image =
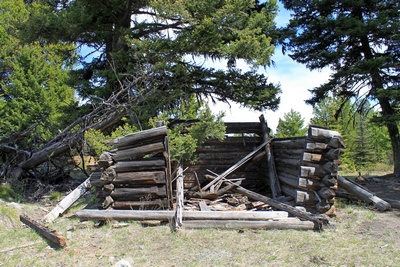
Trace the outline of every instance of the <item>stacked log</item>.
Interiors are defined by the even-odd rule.
[[[101,154],[99,162],[99,169],[93,172],[90,178],[92,186],[96,187],[96,195],[102,203],[102,208],[127,209],[172,208],[171,172],[170,169],[167,128],[163,126],[131,134],[112,140],[113,150],[104,152]]]
[[[338,186],[338,167],[340,163],[340,157],[345,146],[340,133],[317,126],[313,125],[309,127],[307,137],[279,139],[274,139],[272,144],[278,176],[281,186],[282,191],[285,195],[293,197],[297,205],[305,206],[308,211],[329,214],[334,208],[335,192]]]

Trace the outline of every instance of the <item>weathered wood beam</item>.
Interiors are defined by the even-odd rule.
[[[112,151],[112,159],[116,162],[120,161],[131,160],[141,158],[147,155],[162,152],[165,150],[164,144],[161,140],[160,142],[154,143],[149,144],[121,150],[119,149],[116,151]]]
[[[112,140],[109,144],[116,148],[128,147],[129,146],[133,144],[143,143],[145,142],[157,140],[163,140],[164,138],[167,134],[167,130],[166,126],[161,126],[163,127],[158,127],[134,133]]]
[[[175,215],[175,211],[171,210],[122,210],[94,210],[86,209],[77,212],[76,215],[80,218],[94,220],[105,220],[109,219],[122,220],[160,220],[164,221],[171,220]],[[264,220],[284,218],[288,218],[288,213],[284,211],[183,211],[182,215],[183,217],[183,221],[188,220]]]
[[[62,214],[74,203],[84,194],[86,193],[88,189],[90,189],[91,185],[90,181],[90,177],[89,177],[82,183],[64,198],[62,199],[54,209],[43,218],[44,223],[45,222],[51,222],[57,218]]]
[[[241,229],[245,228],[250,229],[286,229],[307,230],[311,230],[315,228],[313,222],[307,221],[302,221],[298,219],[282,219],[280,220],[258,221],[250,221],[228,220],[187,220],[183,221],[183,227],[189,229],[215,228],[226,229]]]
[[[316,229],[321,229],[323,225],[325,225],[329,224],[329,220],[325,219],[327,218],[322,217],[302,211],[293,207],[268,197],[254,192],[246,189],[240,186],[233,188],[233,190],[237,192],[245,195],[252,199],[258,200],[267,204],[274,208],[285,211],[301,219],[308,220],[314,222]]]
[[[20,221],[22,222],[31,228],[50,241],[59,246],[62,247],[66,246],[66,238],[58,234],[54,231],[29,218],[28,216],[24,215],[20,215]]]
[[[263,139],[264,143],[269,142],[265,147],[265,151],[267,156],[267,161],[269,181],[272,194],[273,198],[275,198],[281,195],[283,195],[282,194],[279,181],[276,170],[275,161],[273,153],[270,142],[272,140],[269,134],[269,129],[266,121],[263,115],[260,115],[259,119],[260,121]]]
[[[385,211],[391,209],[391,208],[390,204],[362,188],[360,186],[346,178],[341,176],[338,176],[338,186],[342,188],[353,195],[369,204],[373,204],[379,211]]]
[[[152,196],[167,196],[166,190],[166,186],[151,186],[151,187],[129,188],[115,188],[110,194],[111,197],[115,200],[132,200],[133,198],[137,198],[151,195]]]
[[[145,160],[125,161],[121,161],[116,163],[116,164],[112,166],[110,166],[115,168],[116,173],[123,172],[129,172],[145,170],[159,170],[166,167],[166,164],[165,159],[147,159]]]

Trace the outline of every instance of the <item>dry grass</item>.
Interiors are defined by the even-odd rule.
[[[127,227],[113,228],[111,223],[96,228],[93,221],[83,224],[76,218],[62,217],[47,226],[68,238],[66,248],[54,248],[31,229],[22,226],[17,220],[22,211],[37,219],[46,214],[39,204],[21,204],[21,209],[8,203],[1,201],[0,207],[0,266],[114,266],[119,260],[124,259],[130,262],[132,266],[398,266],[400,259],[400,231],[398,227],[400,220],[400,211],[379,213],[364,207],[339,202],[338,216],[331,221],[336,226],[336,230],[314,231],[282,230],[245,230],[241,231],[214,229],[191,230],[183,229],[175,233],[171,233],[168,225],[152,227],[143,227],[137,222],[130,222]],[[74,207],[67,216],[82,208],[81,204]]]

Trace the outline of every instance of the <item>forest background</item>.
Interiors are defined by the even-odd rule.
[[[347,146],[341,167],[344,171],[362,172],[374,169],[386,169],[400,175],[399,107],[400,11],[398,1],[324,1],[316,2],[280,1],[284,8],[294,14],[285,26],[277,25],[278,3],[274,1],[174,1],[152,0],[148,1],[116,0],[88,1],[46,0],[2,0],[0,4],[0,119],[0,149],[1,177],[5,183],[11,180],[39,180],[67,174],[57,157],[90,156],[97,157],[104,148],[105,140],[153,126],[156,120],[181,120],[198,119],[201,123],[182,137],[180,128],[171,131],[172,152],[176,161],[190,156],[198,145],[207,138],[223,138],[223,113],[213,114],[210,107],[214,102],[236,103],[242,107],[261,112],[278,109],[282,92],[279,82],[270,82],[267,76],[268,69],[280,63],[273,61],[274,51],[281,49],[297,62],[312,70],[330,69],[331,74],[326,82],[310,89],[311,95],[307,102],[313,106],[313,116],[309,122],[342,132]],[[281,137],[304,135],[305,121],[300,111],[290,110],[279,120],[274,136]],[[243,61],[248,68],[240,68]]]

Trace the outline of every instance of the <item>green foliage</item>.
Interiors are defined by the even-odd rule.
[[[49,200],[52,201],[56,202],[61,200],[63,198],[63,194],[60,192],[56,191],[50,194],[52,195],[49,196]]]
[[[276,134],[278,138],[293,137],[304,136],[307,132],[307,127],[304,127],[304,118],[302,118],[301,113],[293,110],[292,108],[289,112],[284,114],[284,118],[283,119],[279,118],[279,120],[277,128],[277,132]]]
[[[253,66],[269,66],[274,47],[270,34],[275,28],[274,20],[277,12],[276,1],[259,2],[254,0],[238,1],[170,1],[162,0],[140,1],[100,1],[82,0],[65,2],[55,1],[50,2],[38,12],[30,14],[29,21],[24,26],[28,41],[40,38],[46,42],[63,41],[85,45],[97,50],[91,62],[84,61],[81,68],[74,69],[74,78],[80,84],[76,88],[81,98],[88,99],[90,104],[111,95],[121,87],[119,81],[132,86],[132,95],[141,97],[140,104],[134,107],[141,122],[158,115],[189,99],[195,94],[200,99],[210,96],[223,101],[231,100],[248,107],[260,110],[268,108],[276,109],[279,102],[280,87],[268,82],[267,78],[253,70],[245,73],[235,67],[238,59],[244,60]],[[228,69],[224,71],[204,66],[204,59],[215,61],[227,62]]]
[[[293,11],[294,15],[288,26],[283,29],[282,42],[285,50],[289,50],[293,59],[304,64],[311,69],[320,69],[329,67],[333,72],[328,82],[311,90],[313,95],[309,102],[315,104],[320,102],[332,92],[346,99],[356,99],[355,102],[361,105],[368,100],[376,102],[380,107],[380,115],[375,117],[386,126],[391,142],[396,175],[400,175],[400,136],[399,131],[400,111],[399,107],[400,93],[399,87],[400,57],[400,37],[398,33],[400,29],[400,2],[396,0],[380,1],[355,1],[351,0],[337,1],[287,1],[282,1],[286,9]]]
[[[0,199],[2,199],[6,201],[13,201],[16,197],[17,195],[13,189],[10,184],[0,184]]]
[[[109,135],[104,133],[99,130],[90,129],[85,132],[85,138],[87,146],[86,150],[88,154],[97,158],[105,151],[111,150],[111,146],[106,144],[113,139],[137,132],[138,130],[136,126],[129,124],[127,120],[122,120],[126,122],[117,128]]]
[[[184,123],[175,125],[168,127],[171,161],[175,162],[179,162],[182,160],[193,163],[197,160],[195,157],[195,153],[198,147],[205,141],[211,138],[215,138],[221,141],[225,138],[225,126],[222,120],[224,113],[220,113],[216,115],[212,114],[211,110],[207,105],[199,106],[195,104],[186,112],[186,105],[181,106],[182,109],[175,109],[173,116],[175,119],[180,118],[183,120],[188,120],[195,119],[196,122],[187,126]],[[150,125],[155,126],[155,121],[162,120],[168,123],[171,115],[165,114],[159,117],[154,118],[150,121]],[[192,99],[191,103],[194,103],[195,99]]]
[[[387,129],[372,122],[371,119],[375,116],[376,112],[369,106],[369,102],[364,102],[364,109],[355,109],[359,105],[351,103],[342,98],[327,97],[314,107],[313,113],[314,115],[310,123],[328,127],[329,129],[336,130],[341,133],[346,145],[344,153],[341,157],[342,162],[341,166],[341,170],[345,172],[355,172],[368,170],[376,167],[375,163],[391,164],[391,147]]]
[[[1,1],[0,6],[0,44],[2,48],[0,52],[0,116],[2,120],[0,127],[0,135],[6,135],[16,131],[21,131],[36,122],[41,122],[31,134],[29,142],[31,146],[40,141],[48,139],[54,135],[59,129],[63,129],[73,117],[71,111],[75,106],[74,90],[67,85],[69,78],[69,72],[73,66],[75,55],[75,46],[63,43],[44,44],[38,41],[27,44],[21,42],[19,25],[27,21],[29,12],[22,0],[15,1]]]

